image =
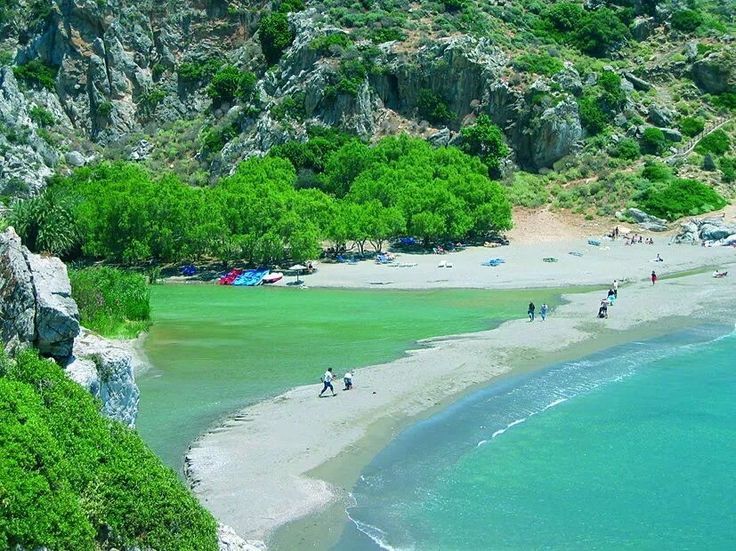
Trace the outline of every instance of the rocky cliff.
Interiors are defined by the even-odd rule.
[[[603,152],[626,137],[638,139],[649,126],[660,127],[673,144],[683,137],[673,127],[685,114],[708,118],[717,110],[708,96],[736,93],[736,68],[730,46],[734,7],[714,7],[705,15],[692,14],[680,0],[653,2],[567,2],[585,7],[586,14],[609,9],[610,29],[590,30],[590,37],[576,38],[576,25],[561,34],[549,25],[563,24],[553,2],[446,2],[441,5],[395,0],[364,4],[340,1],[230,2],[223,0],[167,1],[9,0],[0,21],[0,139],[0,194],[19,195],[37,190],[53,172],[64,171],[100,158],[124,158],[149,163],[153,169],[172,169],[195,184],[232,171],[237,162],[286,141],[306,139],[308,125],[328,125],[372,139],[400,132],[423,136],[440,145],[457,142],[457,131],[487,113],[503,130],[513,153],[506,164],[533,171],[548,169],[564,157],[578,154],[600,124],[610,124],[610,143],[594,142],[593,149]],[[231,66],[256,76],[252,93],[217,96],[211,87],[220,69]],[[275,13],[285,14],[281,53],[264,52],[261,20]],[[597,78],[608,71],[620,76],[620,90],[602,90]],[[617,24],[624,25],[617,43],[610,35]],[[593,102],[603,109],[590,114]],[[679,101],[682,113],[670,108]]]
[[[100,337],[80,327],[78,308],[71,295],[71,288],[65,265],[57,258],[31,254],[11,227],[0,235],[0,332],[6,353],[12,354],[22,347],[34,346],[42,355],[53,358],[66,369],[67,374],[101,401],[104,415],[133,427],[137,415],[139,392],[134,380],[134,360],[129,347]]]

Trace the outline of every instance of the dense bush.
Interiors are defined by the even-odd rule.
[[[197,82],[202,80],[211,78],[217,71],[220,65],[220,62],[214,59],[210,59],[202,61],[194,61],[184,62],[179,65],[177,69],[178,78],[182,81]]]
[[[112,267],[94,267],[78,270],[70,270],[69,274],[72,286],[72,295],[80,310],[81,323],[86,327],[107,336],[133,337],[148,327],[150,316],[149,291],[145,278],[140,274],[126,272]]]
[[[641,149],[644,153],[656,155],[661,155],[667,146],[668,141],[661,129],[654,127],[647,127],[645,130],[640,140]]]
[[[249,71],[243,71],[231,65],[226,65],[215,73],[207,89],[207,93],[216,105],[225,102],[230,102],[237,99],[247,102],[252,99],[255,91],[257,80],[255,74]]]
[[[682,133],[687,136],[692,137],[696,136],[703,131],[705,126],[705,122],[703,118],[699,117],[688,116],[682,118],[679,123],[679,128]]]
[[[163,465],[135,432],[101,416],[98,404],[88,392],[67,378],[54,361],[41,359],[33,351],[25,351],[14,360],[0,359],[0,496],[0,548],[98,549],[135,548],[166,550],[217,550],[216,523],[184,486],[175,473]]]
[[[671,18],[671,22],[672,28],[685,33],[693,33],[704,22],[703,14],[697,10],[687,9],[685,10],[681,10],[674,13]]]
[[[736,157],[722,157],[719,162],[719,167],[722,173],[722,178],[723,182],[727,183],[731,183],[736,182]]]
[[[578,104],[580,119],[583,126],[590,134],[595,135],[601,132],[608,125],[608,118],[600,106],[597,97],[589,93],[584,95],[578,100]]]
[[[426,88],[419,90],[417,101],[417,107],[418,115],[431,123],[436,124],[447,123],[456,117],[449,108],[446,101],[439,95],[431,90]]]
[[[542,18],[546,25],[549,33],[558,40],[568,42],[574,45],[582,51],[593,56],[604,56],[627,41],[630,35],[628,28],[620,16],[624,11],[615,11],[606,7],[602,7],[594,10],[585,10],[579,3],[566,1],[555,3],[542,12]]]
[[[642,177],[652,182],[665,182],[670,180],[673,176],[672,170],[664,163],[648,161],[645,166],[642,172]]]
[[[9,224],[13,226],[27,247],[32,251],[38,253],[48,253],[59,256],[63,256],[74,250],[79,241],[79,234],[74,214],[74,206],[73,197],[51,190],[42,194],[28,199],[14,201],[7,219]]]
[[[16,79],[20,80],[30,85],[34,85],[51,90],[55,89],[55,82],[59,67],[45,63],[39,59],[34,59],[24,64],[13,67],[13,72]]]
[[[551,76],[561,71],[565,67],[560,59],[551,56],[547,54],[524,54],[514,59],[513,64],[516,69],[520,71],[534,73],[542,75]]]
[[[294,39],[294,35],[290,28],[287,16],[283,13],[276,12],[264,16],[261,20],[259,28],[259,38],[263,53],[269,65],[277,63],[286,48],[291,45]]]
[[[686,216],[693,216],[719,209],[728,203],[712,188],[698,181],[685,179],[673,179],[650,187],[637,198],[638,205],[648,213],[671,221]]]
[[[634,138],[624,138],[618,142],[611,152],[611,155],[615,157],[627,160],[637,160],[641,155],[639,143]]]
[[[703,138],[696,146],[696,151],[703,154],[710,153],[717,155],[722,155],[730,150],[731,144],[728,134],[721,129],[719,129]]]
[[[462,140],[461,149],[467,153],[478,156],[491,170],[495,170],[499,168],[500,161],[508,155],[510,151],[507,144],[503,133],[499,127],[492,123],[491,118],[484,114],[478,117],[475,124],[462,129],[461,134]]]
[[[338,51],[348,47],[352,44],[352,40],[349,35],[342,33],[336,33],[318,37],[312,40],[309,44],[310,49],[318,52],[323,55]]]

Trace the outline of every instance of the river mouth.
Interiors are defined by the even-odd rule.
[[[200,434],[217,425],[220,420],[249,405],[276,395],[295,386],[312,383],[318,385],[320,376],[328,366],[339,374],[348,369],[389,361],[418,346],[417,341],[428,338],[491,329],[506,320],[525,316],[527,301],[547,302],[552,307],[559,303],[560,290],[492,290],[462,289],[407,291],[389,290],[240,288],[212,285],[158,285],[151,288],[153,326],[144,343],[144,351],[152,366],[138,377],[141,401],[137,427],[140,434],[165,463],[181,473],[186,449]]]

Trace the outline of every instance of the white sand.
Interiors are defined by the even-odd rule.
[[[665,280],[652,287],[647,278],[653,268],[661,275],[700,266],[727,265],[736,261],[736,250],[669,245],[631,247],[608,243],[608,250],[577,243],[548,243],[489,249],[474,249],[441,257],[454,263],[454,268],[436,268],[439,256],[401,256],[400,262],[418,262],[416,268],[394,268],[367,263],[356,265],[321,265],[319,272],[308,277],[309,285],[349,287],[368,286],[370,281],[393,281],[389,288],[455,287],[530,287],[609,283],[614,277],[631,281],[620,288],[620,298],[607,320],[594,319],[602,292],[570,295],[570,302],[554,310],[546,322],[510,321],[491,331],[431,341],[431,345],[390,363],[357,370],[355,390],[318,400],[319,385],[304,386],[248,408],[226,424],[200,438],[188,453],[188,473],[198,496],[219,520],[235,528],[243,537],[263,540],[277,526],[320,508],[337,496],[337,489],[304,474],[358,445],[376,420],[396,420],[396,425],[510,369],[515,358],[541,358],[574,344],[588,342],[617,330],[652,326],[652,321],[671,316],[705,316],[710,305],[736,300],[736,272],[721,280],[707,273]],[[497,268],[479,266],[482,260],[498,256],[505,258],[507,263]],[[558,263],[542,263],[544,256],[557,256]],[[664,263],[650,263],[658,252],[666,259]],[[573,249],[585,254],[579,258],[566,254]]]
[[[625,246],[622,241],[603,241],[600,247],[588,245],[585,239],[567,240],[557,242],[514,245],[494,248],[474,247],[455,253],[437,254],[399,254],[396,260],[400,266],[377,265],[373,260],[363,261],[353,265],[345,264],[319,263],[317,272],[303,277],[306,286],[325,287],[382,287],[402,289],[441,288],[506,288],[561,287],[592,284],[610,283],[614,279],[643,280],[654,270],[661,275],[688,270],[706,265],[718,265],[736,260],[736,250],[722,247],[710,248],[688,245],[667,245],[665,237],[655,236],[655,245],[643,245]],[[483,262],[499,257],[506,261],[498,267],[481,266]],[[442,261],[453,263],[453,268],[438,268]],[[658,252],[665,261],[661,263],[653,262]],[[558,262],[550,263],[542,261],[546,257],[557,258]],[[280,284],[292,283],[295,277],[286,277]],[[582,257],[570,255],[571,251],[584,253]]]

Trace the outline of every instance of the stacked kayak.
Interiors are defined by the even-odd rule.
[[[270,284],[275,283],[283,279],[283,273],[279,272],[272,272],[264,277],[262,280],[263,285],[264,284]]]
[[[501,258],[493,258],[481,264],[484,266],[496,267],[498,266],[506,262],[505,261],[505,260]]]
[[[246,270],[234,279],[232,285],[237,286],[256,286],[262,283],[263,279],[269,274],[269,270],[265,269],[258,269],[256,270]]]
[[[235,268],[237,269],[233,269],[225,275],[219,279],[218,283],[222,285],[233,285],[234,281],[243,273],[243,270]]]

